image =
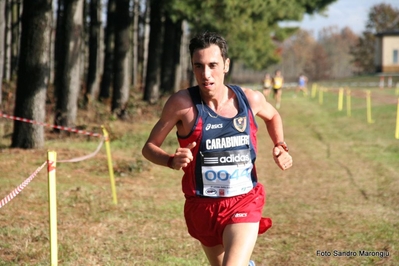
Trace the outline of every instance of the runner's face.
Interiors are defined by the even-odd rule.
[[[205,92],[211,92],[216,90],[224,86],[224,77],[228,70],[229,66],[229,59],[223,60],[220,49],[217,45],[211,45],[210,47],[203,49],[197,50],[193,53],[192,60],[193,69],[196,80],[201,90]]]

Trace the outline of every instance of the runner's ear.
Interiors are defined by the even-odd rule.
[[[231,59],[227,58],[224,63],[224,70],[223,68],[224,73],[227,73],[229,70],[230,60]]]

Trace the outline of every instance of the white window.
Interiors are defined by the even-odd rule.
[[[398,50],[396,49],[394,50],[393,51],[393,64],[397,64],[399,63],[399,59]]]

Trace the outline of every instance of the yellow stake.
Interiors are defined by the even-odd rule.
[[[367,122],[370,124],[375,122],[372,120],[371,113],[371,92],[372,91],[368,90],[366,92],[367,109]]]
[[[315,98],[316,96],[317,89],[317,85],[318,84],[314,83],[312,85],[312,93],[311,94],[312,98]]]
[[[347,116],[350,117],[351,115],[351,93],[350,89],[347,89],[346,95],[347,95],[346,101],[347,107]]]
[[[338,110],[341,111],[343,110],[343,94],[344,90],[343,88],[339,88],[338,101]]]
[[[117,204],[117,199],[115,183],[113,167],[112,159],[110,149],[109,139],[109,135],[104,126],[102,126],[103,134],[104,134],[106,150],[107,154],[108,166],[110,178],[112,192],[114,205],[115,204]]]
[[[323,103],[323,88],[320,88],[319,91],[319,104],[322,105]]]
[[[57,212],[56,189],[56,152],[50,150],[48,153],[48,185],[49,205],[50,227],[50,247],[51,265],[54,266],[58,265],[58,258],[57,235]]]
[[[397,139],[399,139],[399,99],[398,97],[397,112],[396,126],[395,137]]]

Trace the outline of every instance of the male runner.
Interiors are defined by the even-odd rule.
[[[186,198],[184,213],[189,234],[200,241],[211,266],[231,265],[244,266],[255,264],[250,259],[259,233],[264,233],[271,225],[271,219],[261,217],[265,196],[263,185],[259,183],[255,165],[257,146],[255,114],[264,121],[271,140],[274,144],[272,155],[277,165],[284,171],[292,166],[292,158],[284,141],[282,120],[278,112],[266,100],[261,92],[224,84],[224,76],[228,72],[230,60],[227,56],[227,44],[223,37],[208,32],[192,38],[189,46],[193,70],[198,85],[187,89],[181,90],[171,96],[166,103],[160,116],[142,150],[143,155],[151,162],[178,170],[183,169],[182,190]],[[164,140],[176,126],[179,146],[174,154],[168,154],[161,147]]]

